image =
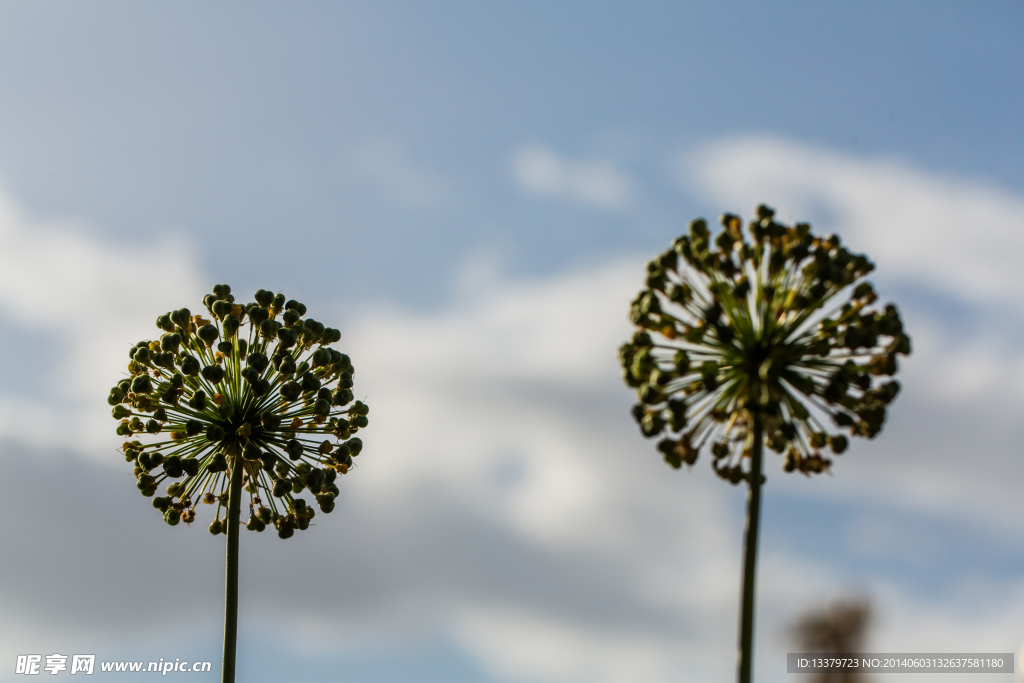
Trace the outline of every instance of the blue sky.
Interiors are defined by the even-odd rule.
[[[285,291],[340,328],[373,411],[365,453],[335,514],[302,540],[243,535],[241,650],[246,680],[525,682],[709,681],[732,675],[742,521],[742,493],[717,482],[703,459],[691,472],[671,473],[634,429],[613,356],[646,258],[663,249],[691,218],[773,204],[787,221],[807,219],[874,258],[881,293],[900,305],[916,345],[884,435],[852,447],[831,476],[808,482],[772,469],[765,504],[757,662],[759,680],[783,681],[787,628],[802,611],[848,595],[868,595],[879,614],[872,637],[875,651],[1017,651],[1024,637],[1024,520],[1017,500],[1024,374],[1018,257],[1024,221],[1024,54],[1021,3],[569,3],[0,3],[0,462],[17,482],[47,482],[44,504],[22,485],[1,502],[0,656],[93,648],[101,658],[218,657],[223,549],[205,531],[162,527],[125,473],[103,396],[122,371],[122,354],[168,307],[193,307],[214,282]]]

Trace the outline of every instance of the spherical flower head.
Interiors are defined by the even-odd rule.
[[[260,533],[272,522],[283,539],[308,528],[316,505],[324,514],[334,510],[338,476],[350,472],[363,443],[355,434],[368,425],[368,407],[352,394],[354,369],[349,356],[329,347],[341,338],[340,332],[306,316],[306,306],[264,289],[256,291],[254,303],[238,304],[227,285],[218,285],[203,300],[208,318],[184,308],[157,317],[158,339],[138,342],[129,351],[128,375],[111,389],[108,397],[126,460],[133,465],[138,488],[169,525],[190,524],[200,503],[216,505],[209,531],[215,535],[227,531],[220,512],[228,503],[228,472],[233,461],[244,468],[244,487],[253,513],[246,527]],[[167,495],[154,496],[163,487]]]
[[[748,479],[755,424],[761,426],[766,446],[783,455],[783,470],[811,475],[829,470],[832,456],[847,450],[848,435],[872,438],[882,430],[888,405],[899,393],[897,356],[910,354],[910,344],[895,306],[874,307],[877,297],[871,284],[864,279],[875,267],[866,257],[846,250],[837,236],[815,237],[807,224],[787,226],[775,221],[773,210],[762,205],[744,232],[740,216],[726,214],[721,217],[722,229],[713,235],[703,219],[695,220],[673,246],[648,264],[645,287],[631,304],[630,319],[638,328],[631,341],[619,348],[625,383],[638,392],[633,414],[646,438],[661,437],[657,446],[670,466],[692,465],[707,445],[717,474],[734,484]]]

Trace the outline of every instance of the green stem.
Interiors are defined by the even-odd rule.
[[[756,568],[760,507],[760,495],[762,472],[763,429],[760,416],[755,413],[753,425],[753,442],[751,452],[751,463],[746,523],[739,653],[739,683],[750,683],[752,679],[753,631],[755,600]]]
[[[240,524],[240,512],[242,492],[242,481],[244,468],[241,458],[236,455],[230,459],[231,471],[229,490],[228,512],[225,522],[227,526],[225,598],[224,641],[223,650],[222,683],[234,683],[237,630],[238,586],[238,563]]]

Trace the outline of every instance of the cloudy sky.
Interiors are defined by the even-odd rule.
[[[135,488],[104,400],[135,340],[153,335],[153,318],[171,308],[192,307],[219,281],[241,292],[280,289],[341,330],[371,412],[365,447],[332,515],[286,543],[269,534],[242,534],[239,676],[244,681],[333,680],[355,683],[667,683],[729,680],[734,674],[744,492],[719,482],[704,459],[690,471],[670,471],[632,423],[614,352],[630,331],[625,315],[648,260],[695,218],[771,204],[785,221],[808,220],[876,261],[878,290],[900,307],[916,347],[900,375],[904,388],[879,439],[855,443],[826,477],[785,475],[771,455],[762,521],[756,667],[758,681],[784,681],[791,626],[801,614],[838,599],[866,596],[875,610],[869,649],[878,652],[1014,652],[1024,642],[1024,421],[1024,311],[1019,262],[1024,252],[1024,6],[1017,2],[532,3],[0,2],[0,466],[6,474],[0,516],[0,680],[12,679],[16,654],[95,653],[99,660],[210,659],[219,670],[224,540],[197,528],[167,527]]]

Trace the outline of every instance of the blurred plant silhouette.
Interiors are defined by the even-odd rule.
[[[867,599],[831,603],[821,610],[808,612],[798,619],[793,630],[801,652],[830,654],[831,655],[848,655],[863,652],[871,619],[871,610]],[[870,674],[860,672],[833,671],[814,674],[810,680],[814,683],[870,683]]]
[[[773,210],[761,204],[745,235],[740,217],[729,213],[721,217],[722,230],[712,236],[703,218],[690,222],[689,232],[647,265],[646,287],[631,304],[630,319],[639,329],[618,351],[626,383],[638,392],[633,414],[646,438],[664,436],[656,446],[670,466],[692,465],[708,444],[715,473],[733,484],[748,482],[748,495],[738,662],[740,683],[751,681],[755,579],[764,445],[783,455],[783,470],[811,475],[828,471],[833,461],[821,452],[827,446],[835,456],[847,450],[848,438],[835,430],[872,439],[883,428],[887,406],[901,389],[891,377],[898,371],[897,354],[910,354],[910,344],[895,306],[872,310],[878,295],[864,278],[875,267],[866,257],[846,251],[837,236],[816,237],[807,223],[787,226],[775,221]]]

